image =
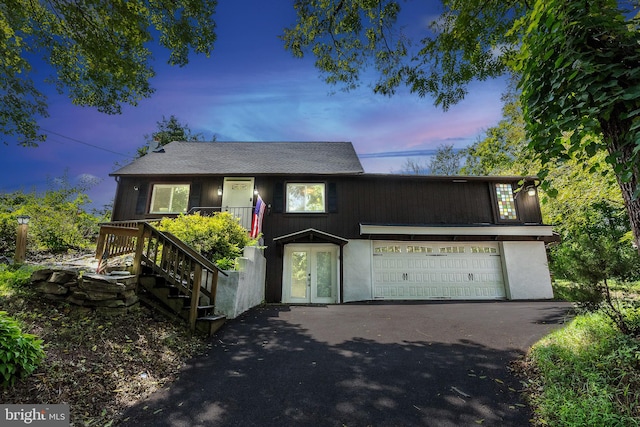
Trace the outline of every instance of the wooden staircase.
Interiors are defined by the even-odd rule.
[[[215,313],[215,299],[219,273],[227,274],[172,234],[158,230],[148,221],[130,221],[105,224],[101,226],[97,247],[96,258],[104,260],[117,256],[134,254],[132,273],[138,277],[138,296],[144,303],[169,316],[179,318],[187,322],[192,331],[200,331],[210,335],[219,329],[225,322],[226,316]]]

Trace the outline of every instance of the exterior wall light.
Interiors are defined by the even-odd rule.
[[[221,187],[219,186],[217,190],[217,194],[218,196],[222,196],[223,191]]]
[[[254,192],[253,192],[255,196],[259,195],[259,191],[258,191],[257,187],[254,187]]]

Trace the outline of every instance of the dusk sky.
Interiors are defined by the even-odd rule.
[[[101,182],[89,192],[95,208],[110,203],[115,193],[115,179],[108,176],[117,166],[130,162],[138,147],[144,145],[144,135],[152,133],[163,116],[174,115],[194,132],[202,133],[207,140],[215,135],[218,141],[351,141],[367,173],[390,173],[398,170],[411,154],[420,154],[444,144],[462,148],[474,142],[487,128],[496,124],[501,116],[500,96],[506,86],[504,81],[479,82],[472,85],[466,99],[446,112],[434,107],[432,98],[420,98],[403,90],[391,98],[374,95],[365,82],[359,90],[345,93],[325,84],[313,64],[314,58],[297,59],[285,50],[279,37],[284,27],[294,25],[295,13],[291,1],[224,0],[219,2],[215,17],[217,24],[217,40],[210,58],[192,55],[189,64],[182,68],[166,66],[168,51],[154,51],[156,76],[151,83],[157,92],[136,107],[124,107],[122,115],[108,116],[92,109],[73,106],[68,98],[57,94],[52,86],[42,86],[48,95],[50,117],[40,120],[41,127],[49,136],[38,148],[24,148],[11,144],[0,147],[0,192],[46,190],[48,180],[61,176],[67,171],[72,182],[83,176],[95,177]],[[404,2],[400,19],[407,34],[419,37],[427,33],[427,23],[438,14],[439,2]],[[41,69],[33,78],[45,78],[49,71]],[[424,161],[424,157],[414,156],[413,160]]]

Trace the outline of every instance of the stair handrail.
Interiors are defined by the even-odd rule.
[[[123,255],[134,252],[133,273],[138,276],[141,272],[143,258],[150,263],[149,267],[158,272],[166,279],[181,287],[182,291],[191,298],[189,321],[191,329],[195,331],[200,294],[207,295],[215,306],[218,273],[228,276],[228,274],[170,232],[162,232],[148,222],[140,220],[101,224],[100,234],[96,251],[96,257],[100,258],[106,253],[110,256]],[[166,256],[174,256],[183,257],[184,264],[189,266],[186,270],[178,269],[179,263],[172,264],[167,260]],[[208,279],[211,272],[211,292],[207,288],[207,281],[202,282],[203,276]],[[109,243],[117,243],[115,253],[109,253]],[[158,264],[157,249],[162,242],[162,256]],[[173,275],[166,269],[165,260],[174,267]],[[153,252],[153,259],[148,256]],[[187,287],[182,281],[186,279]]]
[[[156,229],[159,233],[164,235],[173,245],[177,246],[185,252],[187,252],[196,262],[200,263],[202,267],[212,270],[216,269],[220,273],[226,276],[229,276],[225,271],[221,269],[212,262],[190,246],[185,243],[175,235],[167,231],[160,231]]]

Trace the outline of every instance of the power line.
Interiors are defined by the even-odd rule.
[[[74,142],[94,148],[114,154],[133,159],[134,157],[130,155],[125,154],[113,151],[106,148],[102,147],[92,144],[64,135],[41,127],[40,129],[46,132]]]

